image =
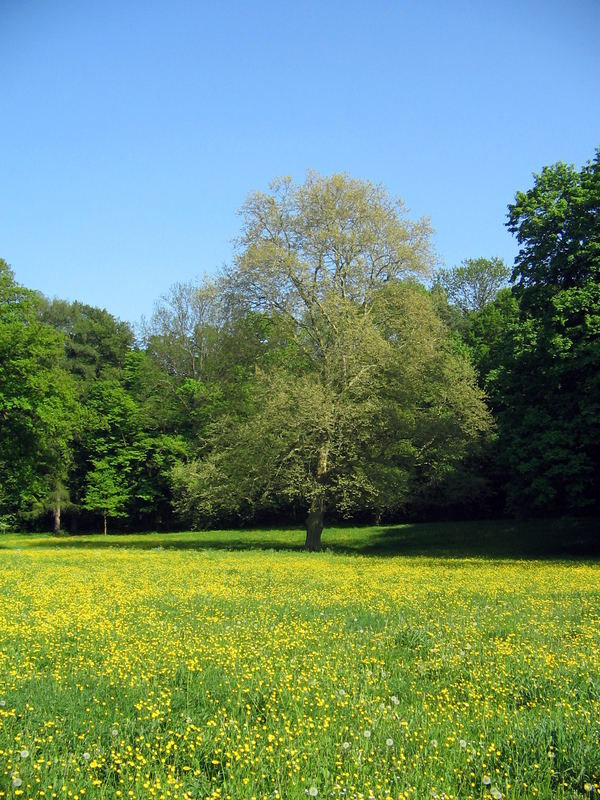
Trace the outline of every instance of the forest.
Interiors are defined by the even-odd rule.
[[[476,254],[452,268],[438,268],[428,220],[412,220],[402,204],[378,185],[342,174],[325,177],[310,171],[302,185],[286,178],[275,181],[266,193],[251,193],[241,210],[242,227],[228,268],[194,283],[175,283],[136,330],[104,309],[42,295],[18,284],[8,263],[0,259],[0,530],[49,530],[57,532],[170,530],[304,521],[307,549],[320,550],[324,520],[385,521],[581,515],[596,515],[600,500],[600,150],[580,169],[560,162],[544,168],[508,207],[507,226],[520,246],[514,265]]]

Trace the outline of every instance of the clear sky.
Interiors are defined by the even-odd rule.
[[[435,246],[447,267],[469,257],[502,256],[511,264],[517,247],[504,227],[506,208],[517,190],[530,187],[533,172],[559,160],[583,165],[600,145],[600,8],[599,0],[397,0],[393,2],[340,0],[224,2],[216,0],[0,0],[0,255],[13,266],[18,282],[47,294],[104,307],[122,319],[136,322],[173,283],[211,272],[231,259],[232,241],[241,227],[237,211],[251,190],[266,189],[273,178],[285,174],[302,181],[308,167],[325,174],[341,171],[385,185],[391,193],[403,198],[414,217],[429,215],[436,231]]]

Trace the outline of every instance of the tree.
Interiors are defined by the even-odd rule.
[[[544,168],[540,174],[534,174],[534,186],[526,192],[517,192],[515,202],[509,206],[507,227],[517,237],[520,247],[515,263],[512,280],[516,281],[519,294],[525,298],[528,307],[537,306],[539,310],[544,306],[548,297],[566,289],[583,286],[590,281],[597,283],[600,279],[600,148],[594,158],[579,171],[573,166],[561,162]]]
[[[49,513],[52,513],[53,523],[53,533],[58,536],[62,531],[61,525],[62,513],[65,509],[70,509],[74,507],[71,501],[70,493],[63,479],[58,475],[50,475],[46,489],[41,495],[35,499],[32,510],[32,517],[41,517]]]
[[[224,290],[239,313],[260,312],[271,316],[293,345],[291,362],[256,374],[249,388],[249,403],[237,414],[223,416],[211,430],[206,458],[174,469],[174,487],[179,510],[203,520],[222,513],[295,502],[306,510],[307,549],[320,550],[325,511],[352,512],[363,502],[377,513],[403,502],[415,477],[431,481],[461,455],[464,443],[484,431],[489,423],[486,410],[467,363],[455,354],[425,291],[405,280],[428,273],[431,262],[428,222],[407,220],[401,202],[392,200],[382,188],[341,174],[326,178],[310,172],[304,185],[295,185],[289,178],[274,182],[270,194],[253,194],[242,209],[244,224],[235,266],[226,277]]]
[[[72,303],[58,299],[48,300],[42,297],[40,301],[40,316],[42,321],[51,325],[64,335],[66,360],[69,371],[88,386],[95,380],[102,377],[112,377],[123,369],[126,357],[133,344],[133,334],[129,324],[118,320],[107,311],[76,301]]]
[[[444,269],[437,272],[434,283],[445,291],[450,303],[458,307],[463,314],[481,311],[494,300],[499,290],[507,284],[511,271],[500,257],[489,258],[465,259],[461,265],[448,270]]]
[[[7,263],[0,258],[0,487],[0,513],[12,517],[29,515],[57,484],[64,482],[68,471],[75,416],[75,398],[73,384],[63,365],[63,336],[39,319],[39,311],[41,300],[37,294],[18,285]],[[60,518],[59,494],[55,493],[54,519]]]
[[[130,499],[130,490],[124,476],[122,466],[117,460],[107,457],[93,462],[93,469],[87,473],[85,492],[82,503],[83,508],[93,511],[98,511],[102,513],[104,535],[107,535],[107,517],[121,517],[126,516],[126,506]]]
[[[79,505],[86,510],[102,512],[106,521],[106,517],[123,517],[131,510],[137,474],[136,466],[143,460],[136,447],[140,434],[140,428],[137,416],[137,404],[117,378],[95,380],[88,390],[78,445],[79,471],[81,483],[77,488]]]
[[[202,282],[176,283],[156,304],[151,320],[143,323],[145,352],[149,360],[148,366],[153,369],[153,385],[147,383],[148,397],[156,399],[160,418],[165,431],[184,435],[190,441],[199,436],[223,400],[219,382],[220,334],[223,323],[221,301],[214,283],[206,279]]]
[[[105,310],[82,304],[41,298],[40,317],[60,332],[66,346],[62,365],[74,380],[78,410],[75,435],[70,443],[68,470],[49,483],[47,494],[40,497],[35,507],[43,514],[52,498],[67,500],[72,515],[82,509],[93,510],[84,503],[89,494],[89,475],[95,471],[94,464],[110,465],[123,471],[121,487],[127,495],[126,510],[130,525],[138,526],[162,524],[172,517],[167,476],[174,461],[185,452],[178,430],[186,430],[189,404],[176,415],[172,415],[171,377],[161,364],[133,346],[133,335],[129,325],[116,319]],[[61,517],[58,504],[54,509],[56,522]]]
[[[150,322],[143,324],[147,350],[156,360],[167,374],[181,378],[200,379],[204,377],[220,324],[220,313],[216,287],[208,278],[201,283],[191,282],[174,284],[155,306]]]
[[[251,516],[255,508],[277,510],[293,507],[307,508],[307,548],[319,549],[324,513],[333,510],[344,517],[370,511],[375,518],[413,503],[417,495],[442,484],[481,433],[488,429],[489,419],[468,362],[455,351],[423,288],[408,285],[388,286],[378,312],[387,315],[379,328],[349,308],[346,324],[346,373],[349,381],[341,392],[312,369],[300,371],[278,367],[267,372],[259,371],[250,385],[250,402],[245,414],[224,416],[214,427],[209,456],[190,465],[180,465],[174,472],[177,508],[197,523],[216,520],[235,511]]]
[[[519,192],[509,210],[508,228],[516,235],[521,247],[514,266],[515,294],[520,303],[520,318],[508,328],[506,353],[492,383],[501,427],[501,439],[511,471],[508,496],[513,510],[542,513],[562,513],[597,509],[600,492],[600,229],[600,152],[579,171],[561,162],[543,169],[527,192]]]
[[[507,358],[507,337],[514,326],[518,325],[520,312],[518,299],[510,288],[505,288],[500,290],[494,299],[482,309],[471,313],[467,325],[462,328],[461,334],[463,339],[470,349],[471,356],[478,373],[480,385],[489,393],[491,389],[491,384],[497,371]],[[489,397],[494,411],[493,393]]]

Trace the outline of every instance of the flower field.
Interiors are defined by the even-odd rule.
[[[156,547],[106,546],[101,537],[87,537],[80,547],[43,537],[3,536],[0,545],[0,797],[93,799],[97,798],[336,798],[595,798],[600,790],[600,566],[594,563],[471,558],[403,557],[265,550],[170,549],[168,535],[151,540]],[[127,536],[108,540],[127,546]]]

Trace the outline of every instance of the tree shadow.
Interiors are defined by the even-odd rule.
[[[562,519],[530,522],[498,521],[435,523],[424,523],[383,528],[360,550],[363,555],[394,555],[465,559],[472,558],[550,560],[556,559],[563,560],[596,558],[600,556],[600,519]]]
[[[497,559],[562,560],[594,559],[600,556],[600,519],[565,519],[525,522],[509,521],[481,521],[430,523],[415,523],[375,527],[331,527],[323,532],[323,548],[326,552],[378,557],[426,557],[452,559],[478,558]],[[186,533],[109,535],[105,537],[70,536],[58,538],[48,537],[35,542],[23,543],[25,548],[71,549],[90,550],[120,549],[195,551],[205,550],[246,552],[261,551],[304,552],[304,533],[297,529],[267,529],[230,531],[205,531]]]

